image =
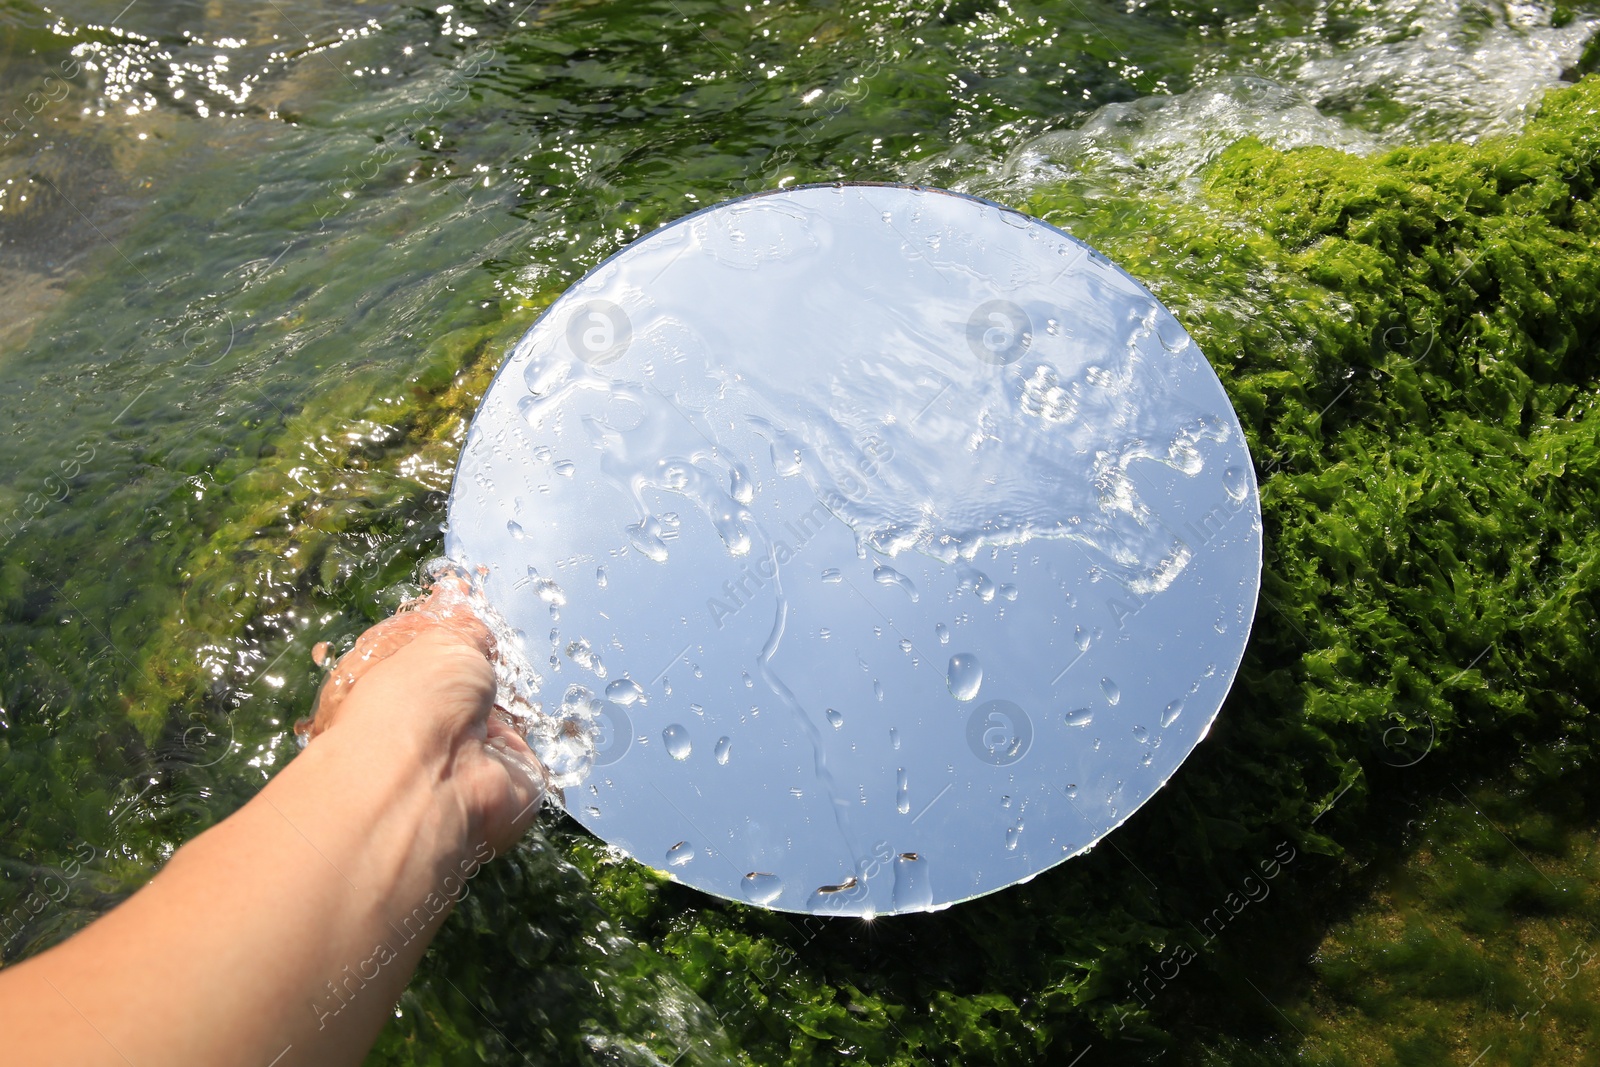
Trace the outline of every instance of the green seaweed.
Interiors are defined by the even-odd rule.
[[[1550,885],[1486,837],[1441,896],[1454,924],[1429,926],[1413,916],[1391,948],[1307,973],[1295,959],[1263,958],[1260,925],[1287,922],[1306,948],[1342,898],[1365,887],[1362,865],[1418,843],[1373,826],[1407,781],[1428,796],[1463,774],[1498,772],[1559,742],[1567,755],[1539,779],[1560,783],[1591,763],[1595,552],[1595,327],[1600,324],[1600,224],[1591,202],[1600,161],[1600,78],[1552,96],[1524,134],[1471,146],[1438,145],[1362,159],[1319,148],[1283,153],[1244,141],[1208,171],[1203,203],[1152,199],[1102,233],[1071,190],[1040,190],[1022,207],[1082,232],[1152,285],[1187,324],[1216,365],[1245,425],[1259,469],[1268,545],[1260,617],[1239,679],[1213,735],[1172,783],[1105,848],[1023,886],[938,916],[812,926],[699,900],[634,866],[590,864],[592,888],[633,940],[650,945],[721,1019],[746,1062],[809,1064],[851,1053],[873,1063],[1026,1062],[1117,1042],[1128,1060],[1166,1050],[1203,1060],[1213,1027],[1298,1039],[1278,1011],[1316,1020],[1316,1007],[1255,997],[1250,984],[1309,998],[1351,996],[1368,1017],[1367,1039],[1395,1025],[1394,1063],[1442,1062],[1459,1051],[1459,1030],[1425,1006],[1512,983],[1521,963],[1478,952],[1477,939],[1597,909],[1576,876]],[[1293,854],[1278,893],[1219,930],[1216,914],[1283,842]],[[1194,955],[1174,981],[1148,977],[1182,945]],[[1562,835],[1529,819],[1524,848]],[[1375,972],[1387,983],[1381,1001],[1360,992]]]

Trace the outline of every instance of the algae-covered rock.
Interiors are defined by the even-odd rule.
[[[1071,190],[1042,188],[1020,206],[1088,237],[1156,289],[1212,358],[1247,430],[1261,480],[1267,548],[1263,596],[1249,653],[1214,733],[1168,787],[1105,847],[1025,885],[940,915],[860,924],[802,922],[707,901],[595,849],[573,831],[566,841],[605,907],[712,1006],[747,1063],[828,1063],[843,1050],[870,1063],[1067,1061],[1093,1043],[1134,1061],[1227,1021],[1274,1025],[1275,1001],[1249,986],[1294,973],[1293,946],[1313,947],[1329,900],[1385,837],[1382,813],[1401,787],[1441,789],[1461,775],[1493,771],[1557,738],[1578,765],[1592,765],[1597,519],[1596,327],[1600,325],[1600,220],[1591,201],[1600,167],[1600,78],[1552,95],[1523,135],[1471,145],[1441,144],[1364,158],[1316,148],[1284,153],[1247,141],[1230,148],[1207,172],[1200,201],[1166,197],[1131,205],[1104,231]],[[1261,959],[1246,922],[1287,924],[1279,960]]]

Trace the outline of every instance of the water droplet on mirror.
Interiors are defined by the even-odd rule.
[[[535,595],[542,601],[551,606],[553,615],[555,610],[566,605],[567,599],[564,593],[553,579],[536,576],[533,568],[529,567],[529,576],[533,579],[531,588]]]
[[[829,568],[821,571],[821,581],[825,583],[834,584],[842,582],[842,574],[840,570],[836,568]]]
[[[753,679],[747,671],[740,671],[745,688],[753,688]]]
[[[576,469],[576,465],[571,461],[560,461],[553,466],[555,471],[559,476],[570,478],[574,476]]]
[[[1018,594],[1018,588],[1014,585],[1002,583],[999,587],[998,593],[1001,598],[1009,602],[1016,601]]]
[[[558,387],[570,378],[574,366],[569,360],[547,356],[541,358],[537,357],[529,361],[523,372],[525,387],[531,397],[548,397]],[[544,452],[549,453],[548,446],[540,446]]]
[[[950,638],[950,632],[947,626],[943,622],[936,624],[936,634],[941,645],[948,645]]]
[[[625,529],[631,545],[648,559],[658,563],[665,562],[668,557],[666,546],[660,535],[661,531],[661,524],[655,518],[648,518],[639,523],[628,525]]]
[[[1236,468],[1229,468],[1223,472],[1222,478],[1224,490],[1230,499],[1237,503],[1242,503],[1248,495],[1249,490],[1248,481],[1243,472]]]
[[[915,852],[900,853],[894,862],[893,902],[897,911],[912,911],[930,908],[933,902],[933,890],[929,876],[928,863]]]
[[[1119,703],[1121,696],[1120,689],[1115,682],[1108,678],[1103,678],[1100,683],[1103,692],[1108,703],[1114,706]]]
[[[889,733],[892,749],[898,751],[901,746],[901,741],[898,730],[899,729],[891,727]]]
[[[844,722],[842,714],[833,708],[827,708],[825,714],[830,724],[836,729],[841,728]]]
[[[841,882],[822,886],[816,890],[816,895],[824,897],[854,889],[858,882],[857,876],[850,876]]]
[[[736,557],[746,555],[751,551],[752,542],[742,520],[741,514],[728,510],[719,510],[713,517],[713,525],[724,542],[730,554]]]
[[[913,643],[907,638],[903,638],[900,642],[900,647],[903,652],[910,654],[913,650]]]
[[[691,752],[691,745],[687,729],[679,724],[671,724],[663,732],[663,740],[668,753],[673,759],[681,761],[687,759]]]
[[[1149,740],[1149,731],[1144,725],[1137,725],[1132,728],[1132,733],[1137,742],[1141,744],[1148,744]]]
[[[908,814],[910,809],[908,790],[908,781],[907,774],[904,768],[898,768],[897,773],[897,790],[896,809],[901,814]]]
[[[1006,832],[1005,843],[1005,848],[1009,851],[1015,851],[1020,841],[1020,836],[1022,832],[1022,827],[1019,822],[1019,825],[1008,828]]]
[[[725,765],[728,763],[731,746],[731,741],[729,737],[723,735],[715,745],[714,754],[715,761],[720,765]]]
[[[559,788],[565,788],[581,781],[593,767],[596,757],[593,717],[587,703],[575,706],[573,711],[559,718],[536,713],[542,710],[542,704],[529,705],[536,710],[533,722],[524,739],[550,773],[552,782]]]
[[[669,867],[682,867],[691,861],[695,856],[695,849],[684,841],[680,841],[668,849],[666,856]]]
[[[883,702],[885,698],[884,690],[882,684],[878,679],[874,679],[873,684],[873,688],[875,697],[878,702]]]
[[[1068,726],[1081,727],[1090,725],[1094,719],[1091,709],[1085,708],[1080,708],[1066,713],[1065,721]]]
[[[730,477],[730,495],[738,504],[747,505],[753,501],[754,493],[753,484],[746,470],[742,465],[736,463],[731,466]]]
[[[758,905],[768,905],[777,900],[783,891],[783,883],[775,874],[762,872],[746,873],[742,880],[742,890],[746,900]]]
[[[646,702],[646,695],[643,689],[630,678],[623,677],[610,682],[606,688],[605,693],[606,699],[625,706],[640,702]]]
[[[525,539],[525,533],[524,529],[519,523],[514,520],[507,521],[507,529],[512,538],[519,541]]]
[[[596,569],[596,580],[599,588],[606,588],[608,583],[608,578],[606,570],[603,566]]]
[[[1087,651],[1091,641],[1091,636],[1082,626],[1076,626],[1074,633],[1074,642],[1080,651]]]
[[[1161,715],[1160,724],[1163,728],[1170,726],[1180,715],[1184,707],[1184,700],[1180,698],[1169,703]]]
[[[950,659],[947,671],[947,685],[950,692],[958,701],[970,701],[976,697],[981,686],[983,674],[981,665],[976,655],[971,653],[957,653]]]
[[[569,643],[565,650],[566,656],[581,667],[590,670],[599,678],[604,679],[607,672],[600,656],[593,651],[592,647],[587,639],[580,638]]]
[[[996,595],[996,585],[987,575],[979,574],[973,586],[974,591],[982,603],[991,603]]]
[[[917,602],[919,597],[912,581],[904,575],[882,563],[875,565],[873,575],[874,581],[881,585],[892,585],[904,590],[913,602]]]

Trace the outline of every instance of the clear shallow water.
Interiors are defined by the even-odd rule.
[[[409,592],[416,562],[434,551],[465,405],[435,403],[468,353],[492,365],[540,306],[629,238],[703,204],[782,182],[845,178],[930,182],[1008,199],[1049,177],[1078,181],[1106,211],[1083,228],[1111,228],[1142,182],[1179,187],[1237,131],[1284,143],[1380,145],[1514,127],[1529,100],[1575,58],[1592,17],[1551,28],[1551,8],[1314,4],[1211,6],[876,4],[850,11],[781,5],[458,5],[449,12],[379,4],[0,4],[0,101],[13,117],[0,156],[0,518],[1,718],[7,892],[17,893],[82,848],[94,857],[66,900],[7,932],[9,954],[32,951],[108,906],[182,841],[234,807],[293,750],[288,726],[310,701],[315,640],[345,641]],[[715,1017],[639,951],[614,944],[566,853],[531,847],[519,875],[559,901],[548,916],[498,934],[520,984],[543,997],[548,1047],[660,1048],[716,1033]],[[442,1015],[471,1031],[473,1008],[452,1000]],[[563,1023],[559,1004],[587,1006]]]

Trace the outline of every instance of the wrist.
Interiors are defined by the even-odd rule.
[[[413,894],[424,885],[435,885],[470,854],[471,816],[450,772],[452,760],[448,745],[433,745],[411,730],[367,730],[359,717],[352,717],[321,733],[262,794],[283,809],[300,809],[313,826],[324,829],[369,872],[373,887],[386,897],[392,888],[404,887]],[[339,810],[329,812],[322,803],[305,812],[305,799],[335,797]]]

